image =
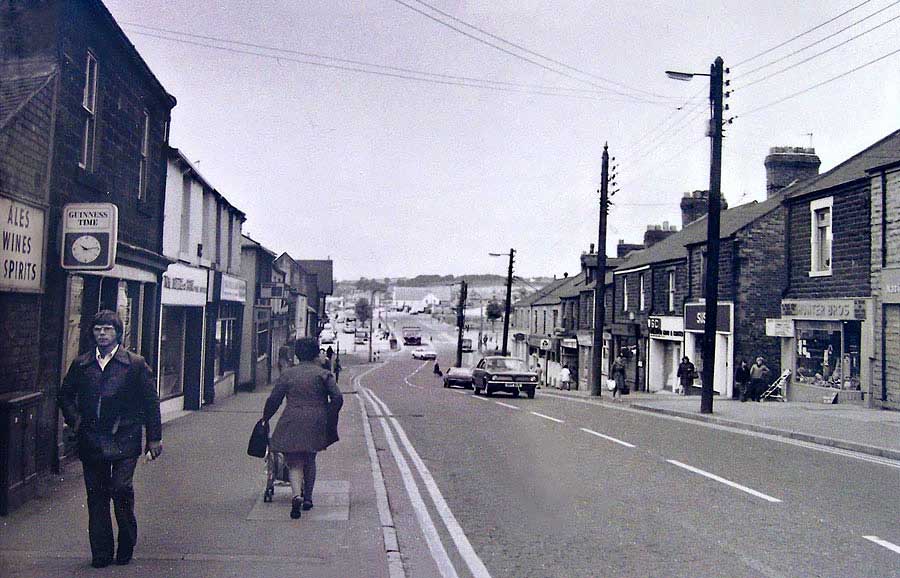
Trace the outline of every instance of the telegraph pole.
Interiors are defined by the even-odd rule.
[[[462,361],[462,344],[465,319],[465,309],[467,297],[467,283],[464,279],[461,284],[457,316],[458,337],[457,342],[457,346],[456,367],[461,367]]]
[[[515,250],[511,248],[509,254],[509,261],[507,283],[504,321],[503,340],[502,351],[501,355],[505,357],[508,355],[508,347],[509,319],[511,311],[511,293],[513,277],[513,269]]]
[[[373,289],[370,294],[371,295],[370,306],[370,316],[368,344],[368,362],[371,363],[373,358],[373,351],[374,319],[374,300],[375,290]]]
[[[711,66],[709,99],[712,113],[709,128],[709,135],[711,139],[710,187],[708,205],[707,251],[705,287],[705,316],[703,340],[703,362],[700,413],[713,413],[713,385],[715,374],[715,354],[717,319],[718,295],[721,194],[721,184],[724,68],[722,58],[718,56]]]
[[[602,396],[602,365],[603,331],[605,320],[605,283],[607,221],[609,206],[609,160],[608,147],[605,143],[602,155],[600,201],[597,254],[597,264],[595,280],[594,301],[592,363],[591,396]]]

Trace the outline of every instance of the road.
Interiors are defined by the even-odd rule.
[[[360,378],[359,385],[386,478],[387,490],[410,576],[725,576],[742,577],[835,576],[900,576],[900,499],[900,464],[853,457],[699,423],[639,412],[624,405],[555,395],[544,388],[534,400],[497,395],[488,399],[465,390],[442,388],[429,363],[413,359],[403,350]],[[396,320],[421,325],[443,368],[452,364],[456,353],[452,328],[420,317]],[[871,500],[872,488],[881,488],[882,501]]]

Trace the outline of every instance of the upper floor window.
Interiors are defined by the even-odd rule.
[[[148,178],[149,158],[149,144],[150,122],[149,113],[145,110],[142,117],[141,144],[139,170],[139,181],[137,195],[139,200],[145,198]]]
[[[832,242],[833,238],[832,221],[832,213],[833,197],[812,201],[810,205],[811,219],[811,253],[810,276],[830,275],[832,268]]]
[[[668,280],[667,299],[667,311],[672,312],[675,310],[675,271],[668,271],[667,276]]]
[[[645,309],[645,277],[643,272],[639,276],[639,310],[642,311]]]
[[[554,309],[552,313],[552,329],[555,330],[558,326],[558,314],[559,314],[558,310]]]
[[[629,311],[629,301],[628,288],[627,277],[623,277],[623,311]]]
[[[192,181],[190,170],[182,174],[182,196],[181,201],[182,207],[180,229],[180,252],[190,255],[191,251],[190,227],[191,223],[191,203]]]
[[[543,313],[542,317],[543,321],[542,322],[542,326],[543,328],[542,333],[545,334],[547,333],[547,312],[545,308],[542,313]]]
[[[699,285],[699,293],[701,297],[706,297],[706,288],[707,266],[708,267],[706,250],[704,248],[700,255]]]
[[[92,173],[94,169],[94,163],[96,128],[98,73],[98,64],[94,54],[88,51],[86,60],[85,79],[82,104],[85,114],[83,127],[81,156],[79,162],[79,166]]]

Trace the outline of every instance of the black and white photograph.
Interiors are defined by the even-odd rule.
[[[2,0],[0,18],[0,577],[265,578],[282,575],[321,578],[888,578],[900,570],[900,1],[574,0],[272,0],[264,1]]]

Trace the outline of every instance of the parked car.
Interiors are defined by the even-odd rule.
[[[421,359],[425,360],[430,359],[437,359],[437,352],[432,349],[422,347],[414,350],[413,349],[412,356],[413,359]]]
[[[369,335],[367,330],[358,330],[355,332],[354,343],[357,344],[364,344],[368,343]]]
[[[324,329],[320,334],[320,344],[330,344],[335,342],[336,336],[335,332],[329,329]]]
[[[528,370],[523,360],[517,358],[500,356],[489,356],[482,359],[473,370],[473,390],[476,395],[482,392],[487,396],[499,391],[510,393],[517,397],[523,392],[530,398],[534,398],[538,379],[537,373]]]
[[[448,388],[452,386],[460,386],[469,389],[473,387],[472,376],[473,378],[472,368],[460,367],[451,367],[443,377],[444,387]]]

